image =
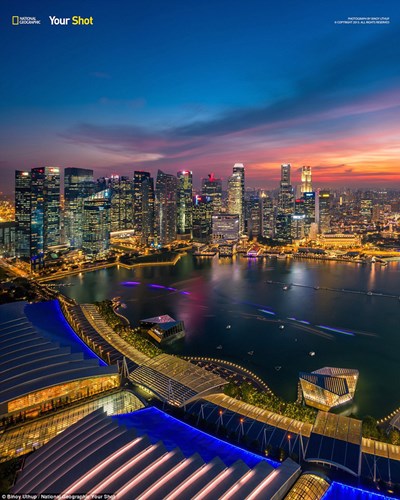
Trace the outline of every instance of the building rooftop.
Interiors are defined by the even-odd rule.
[[[116,366],[108,366],[90,351],[90,358],[88,354],[88,349],[80,340],[66,322],[56,302],[49,302],[29,305],[25,303],[8,304],[0,306],[0,405],[30,394],[53,386],[91,377],[114,375],[118,373]],[[39,312],[46,324],[46,331],[38,330],[29,320],[26,312],[27,308],[30,316],[34,315]],[[57,316],[57,321],[52,322],[52,318]],[[8,413],[3,407],[3,412]]]
[[[221,498],[225,496],[232,498],[271,498],[283,488],[289,489],[296,479],[301,468],[289,458],[279,467],[265,459],[208,435],[177,420],[154,408],[148,408],[127,415],[110,418],[101,410],[97,410],[79,421],[28,457],[13,489],[12,494],[34,493],[71,495],[78,494],[96,495],[115,494],[118,499],[146,498],[150,499],[171,498]]]

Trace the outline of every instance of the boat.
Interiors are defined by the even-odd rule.
[[[222,345],[218,345],[217,348],[219,350],[220,350],[224,347]]]
[[[287,291],[289,287],[286,285],[284,285],[282,289],[282,290]]]
[[[275,370],[278,371],[283,367],[280,366],[275,366]]]
[[[251,356],[254,355],[254,351],[252,350],[250,351],[248,351],[247,354]]]
[[[231,329],[231,325],[229,323],[226,327],[226,329]]]
[[[310,351],[309,354],[311,357],[315,356],[316,353],[314,351]]]
[[[279,329],[283,330],[285,327],[282,323],[280,326],[279,324]]]
[[[368,296],[372,296],[373,294],[373,292],[372,291],[368,291],[367,294]]]

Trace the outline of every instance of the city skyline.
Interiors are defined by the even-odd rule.
[[[93,169],[96,177],[109,174],[132,175],[135,170],[149,171],[154,178],[158,169],[176,174],[179,170],[193,170],[195,187],[212,171],[226,182],[233,163],[244,162],[247,186],[273,189],[279,182],[279,165],[290,162],[297,178],[303,165],[310,165],[322,186],[398,187],[400,183],[398,163],[399,113],[399,34],[396,30],[399,14],[395,1],[355,3],[349,2],[326,6],[314,1],[301,5],[295,2],[279,5],[255,1],[251,8],[243,3],[221,1],[216,4],[175,1],[166,5],[156,2],[145,5],[125,4],[120,12],[90,1],[83,7],[76,1],[55,6],[47,0],[34,9],[26,2],[4,6],[4,20],[14,15],[36,15],[43,23],[39,26],[4,26],[1,132],[1,191],[12,194],[14,171],[49,165],[60,167]],[[69,16],[73,10],[83,16],[93,16],[93,26],[50,26],[48,15]],[[382,16],[391,18],[389,24],[359,25],[334,24],[351,16]],[[7,57],[7,47],[12,47],[13,57]]]

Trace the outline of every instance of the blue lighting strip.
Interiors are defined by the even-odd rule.
[[[346,500],[350,499],[359,500],[393,500],[393,497],[388,496],[362,489],[348,486],[337,482],[333,482],[321,500]]]
[[[57,300],[46,302],[42,302],[26,305],[25,309],[25,313],[27,317],[36,328],[44,335],[52,341],[71,347],[72,352],[83,352],[86,357],[98,359],[100,367],[109,365],[104,361],[84,343],[71,327],[64,316]]]
[[[317,328],[322,328],[322,329],[337,333],[338,333],[351,336],[355,336],[355,334],[351,332],[326,326],[320,325],[316,325]]]
[[[153,407],[150,407],[130,413],[111,417],[128,428],[135,428],[139,435],[147,434],[152,442],[163,441],[167,449],[172,449],[178,446],[187,457],[192,455],[197,452],[207,463],[217,456],[223,460],[225,464],[229,466],[239,459],[243,460],[249,467],[253,467],[262,461],[268,462],[272,467],[276,468],[280,466],[280,463],[274,461],[242,449],[234,445],[221,440],[195,428]]]

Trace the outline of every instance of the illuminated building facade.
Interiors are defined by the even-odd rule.
[[[155,317],[141,320],[139,324],[143,332],[147,334],[159,344],[162,344],[185,337],[184,325],[183,321],[177,321],[168,315],[163,315]]]
[[[280,187],[278,197],[278,202],[275,229],[275,236],[278,241],[285,242],[290,242],[291,238],[291,221],[294,210],[294,200],[293,189],[291,183],[291,164],[281,164],[281,176]]]
[[[239,227],[239,216],[236,214],[219,214],[212,216],[212,239],[214,242],[235,241],[239,239],[240,232]]]
[[[93,170],[77,168],[66,168],[64,171],[64,226],[66,243],[72,248],[81,248],[82,244],[83,218],[83,200],[94,193],[94,188]]]
[[[328,367],[325,367],[310,373],[301,372],[299,376],[303,397],[306,404],[321,410],[326,411],[352,401],[354,397],[359,374],[358,370]]]
[[[213,173],[210,173],[206,179],[202,179],[202,194],[211,198],[213,214],[221,213],[222,207],[222,180],[215,177]]]
[[[157,242],[159,246],[164,246],[170,243],[176,239],[177,217],[177,204],[176,200],[177,188],[177,178],[171,174],[167,174],[158,169],[156,184],[155,222]]]
[[[233,168],[233,173],[228,179],[228,210],[229,214],[237,214],[239,217],[239,227],[240,235],[243,234],[244,229],[245,213],[245,169],[243,164],[236,163]]]
[[[213,207],[211,198],[207,196],[196,195],[193,199],[193,240],[197,242],[202,242],[206,243],[210,240],[212,228],[212,217]]]
[[[132,229],[133,227],[133,214],[132,191],[132,186],[131,181],[128,176],[124,176],[112,175],[110,184],[111,192],[111,203],[110,216],[111,232]]]
[[[311,167],[309,166],[303,166],[301,172],[301,194],[312,192],[312,176]]]
[[[83,238],[82,247],[84,252],[89,254],[96,255],[103,254],[109,249],[110,243],[110,232],[111,226],[110,221],[111,197],[111,193],[108,188],[85,199],[83,205]]]
[[[318,195],[319,207],[319,232],[322,234],[330,232],[331,222],[331,195],[330,191],[324,190],[320,190]]]
[[[260,198],[261,220],[261,235],[265,238],[269,238],[273,237],[274,233],[274,208],[272,199],[265,193],[262,193]]]
[[[31,169],[31,238],[30,243],[31,261],[34,268],[44,266],[44,253],[52,246],[60,245],[60,172],[58,167],[40,167]]]
[[[15,222],[0,222],[0,252],[9,256],[13,256],[15,252],[15,230],[16,226]]]
[[[154,182],[149,172],[141,171],[135,171],[133,179],[133,200],[134,208],[133,212],[135,233],[141,238],[142,243],[147,244],[153,239],[154,235]]]
[[[330,233],[327,233],[319,235],[318,240],[319,244],[320,244],[326,248],[343,248],[356,247],[361,245],[361,236],[354,234]]]
[[[17,170],[15,173],[15,220],[16,224],[15,247],[15,252],[17,257],[30,257],[30,236],[31,214],[31,176],[30,172]]]
[[[190,239],[192,234],[193,218],[193,187],[192,172],[185,170],[177,172],[177,233],[178,237],[186,237]]]

